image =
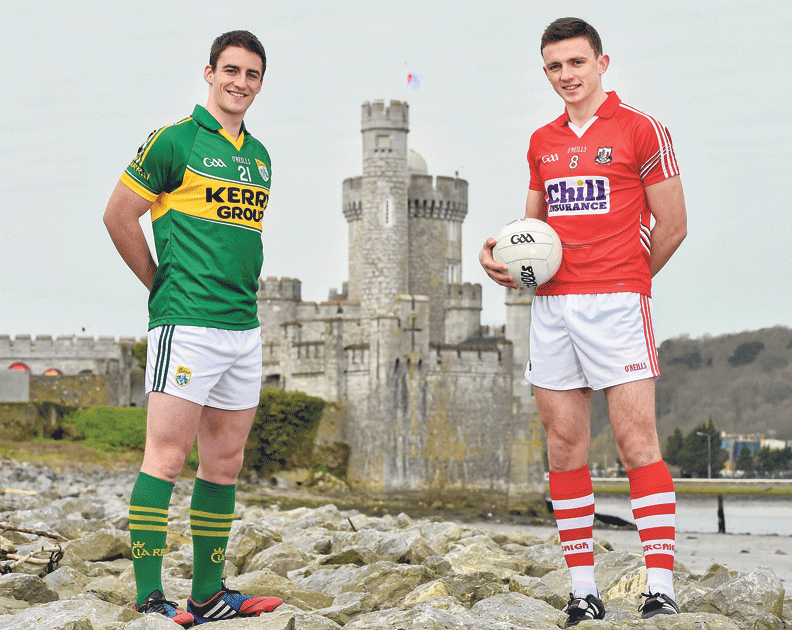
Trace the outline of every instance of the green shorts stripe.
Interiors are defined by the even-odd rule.
[[[175,328],[173,325],[165,325],[163,328],[159,341],[157,353],[157,360],[155,368],[152,391],[164,391],[167,377],[171,352],[171,343]]]

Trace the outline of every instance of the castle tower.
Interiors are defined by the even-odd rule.
[[[407,196],[408,175],[407,158],[408,104],[392,100],[388,106],[382,100],[362,104],[361,126],[363,142],[363,176],[344,181],[344,213],[349,223],[349,299],[360,302],[364,313],[370,316],[393,312],[395,295],[409,293],[409,264]]]
[[[410,182],[408,197],[410,262],[409,277],[410,293],[429,296],[430,312],[430,338],[433,343],[445,343],[447,336],[445,328],[446,318],[444,302],[453,286],[461,283],[461,226],[467,212],[468,182],[459,178],[428,175],[426,165],[420,155],[410,150],[409,162]]]
[[[544,494],[544,473],[542,433],[541,424],[534,398],[533,387],[523,374],[530,357],[530,350],[528,342],[531,322],[531,308],[535,289],[506,289],[506,339],[512,342],[514,350],[512,369],[513,374],[512,427],[508,500],[509,508],[520,510],[535,503],[537,496]]]

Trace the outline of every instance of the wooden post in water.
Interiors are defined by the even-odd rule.
[[[718,498],[718,508],[717,512],[718,516],[718,533],[726,533],[725,526],[725,519],[723,505],[723,495],[719,493]]]

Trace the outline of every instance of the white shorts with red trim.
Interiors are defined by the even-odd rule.
[[[239,331],[195,326],[166,325],[153,328],[148,334],[146,377],[146,392],[163,392],[201,405],[230,411],[246,409],[258,406],[260,398],[262,371],[262,349],[260,328]]]
[[[611,293],[538,296],[533,299],[530,338],[530,358],[524,375],[535,386],[553,390],[568,390],[587,387],[597,390],[632,381],[659,377],[660,373],[652,320],[652,298],[636,293]]]

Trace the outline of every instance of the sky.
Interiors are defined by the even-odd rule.
[[[628,2],[568,2],[492,1],[488,3],[306,1],[276,2],[173,2],[97,3],[78,0],[68,3],[20,3],[4,18],[2,48],[7,82],[2,94],[2,225],[0,237],[0,335],[146,336],[146,290],[118,256],[102,222],[102,213],[119,176],[150,131],[182,119],[208,98],[203,73],[212,39],[225,31],[244,27],[258,35],[267,50],[268,64],[261,93],[246,115],[247,129],[266,145],[272,157],[272,191],[263,226],[264,276],[300,278],[303,301],[323,301],[348,278],[347,224],[341,209],[342,180],[361,174],[360,107],[365,100],[407,100],[410,110],[408,145],[424,157],[431,175],[461,176],[469,182],[468,214],[462,229],[462,281],[483,285],[482,324],[505,322],[504,289],[488,279],[477,261],[483,240],[523,213],[529,178],[526,154],[531,133],[563,112],[563,104],[543,75],[539,44],[542,31],[555,18],[573,14],[596,26],[611,62],[602,83],[628,103],[658,118],[671,131],[688,208],[688,238],[653,283],[657,342],[680,336],[718,335],[792,323],[792,214],[789,179],[792,174],[792,126],[789,119],[792,4],[785,2],[721,2],[705,8],[685,0]],[[407,73],[421,76],[419,89],[407,89]],[[141,222],[151,239],[149,214]]]

